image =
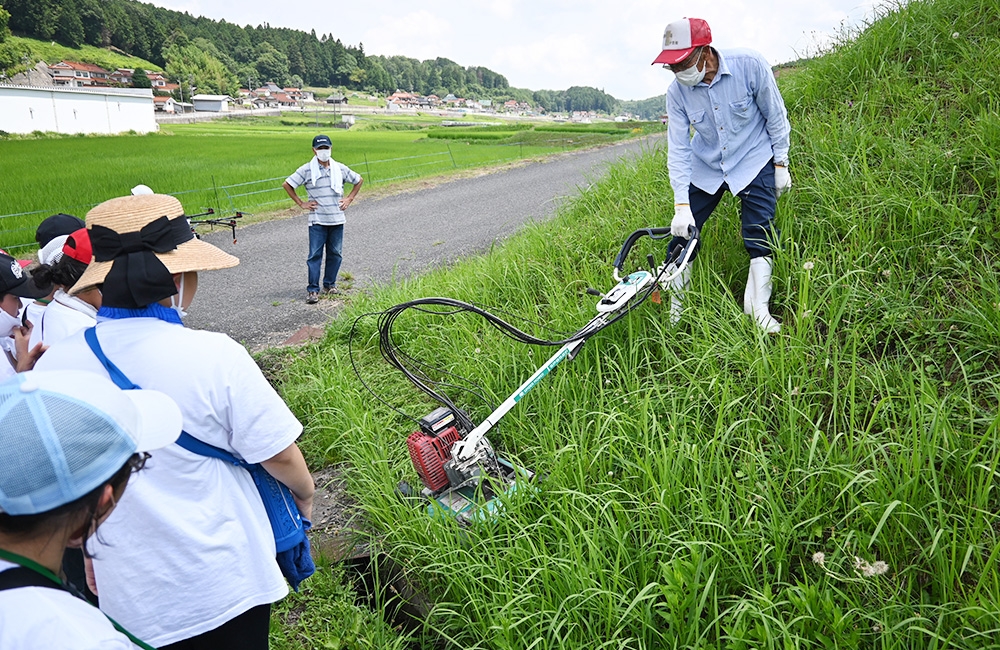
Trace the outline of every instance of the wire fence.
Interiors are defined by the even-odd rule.
[[[539,147],[570,149],[581,144],[578,136],[521,143],[488,145],[502,153],[510,152],[510,155],[482,159],[478,158],[465,162],[457,160],[450,143],[445,151],[377,160],[364,159],[343,163],[363,175],[366,185],[401,181],[443,171],[501,163],[524,158],[524,148],[535,149]],[[283,176],[218,186],[212,176],[212,186],[166,193],[180,199],[190,214],[211,208],[220,216],[239,213],[249,215],[257,211],[274,210],[280,204],[291,206],[292,202],[282,187],[288,176]],[[98,203],[88,203],[0,215],[0,239],[5,243],[4,250],[13,255],[16,250],[37,247],[34,236],[37,226],[44,218],[57,213],[83,214]],[[597,137],[612,138],[616,135],[590,134]],[[18,221],[16,227],[11,221]],[[21,225],[27,222],[34,225]]]

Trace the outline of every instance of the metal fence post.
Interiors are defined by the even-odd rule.
[[[457,168],[457,164],[456,164],[452,150],[450,146],[450,142],[447,145],[449,155],[451,159],[453,166],[453,168]]]

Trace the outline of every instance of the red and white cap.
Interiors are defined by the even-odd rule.
[[[89,233],[86,228],[82,228],[68,236],[62,250],[64,255],[88,265],[91,263],[93,256]]]
[[[667,25],[664,31],[661,54],[653,61],[653,64],[660,64],[673,65],[682,61],[690,55],[695,48],[710,44],[712,40],[710,27],[705,20],[697,18],[683,18]]]

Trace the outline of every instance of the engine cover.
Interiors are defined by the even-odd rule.
[[[421,430],[415,431],[408,437],[406,442],[412,463],[425,487],[433,492],[437,492],[449,486],[449,479],[444,466],[445,462],[450,459],[452,446],[459,440],[460,435],[455,426],[451,426],[436,433],[431,433]]]

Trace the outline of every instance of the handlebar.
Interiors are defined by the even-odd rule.
[[[614,262],[614,266],[616,277],[619,277],[623,271],[622,266],[631,250],[632,246],[643,236],[648,236],[653,239],[662,239],[670,235],[671,227],[660,227],[656,228],[645,228],[634,231],[625,241]],[[689,231],[689,242],[698,239],[699,230],[695,227],[691,227]]]

